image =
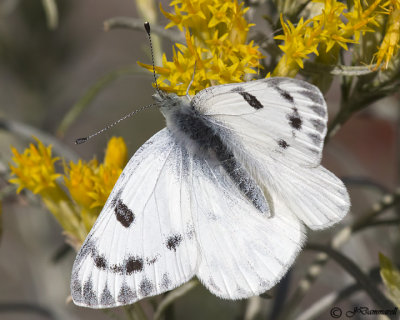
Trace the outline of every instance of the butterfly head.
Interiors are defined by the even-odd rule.
[[[167,114],[171,113],[180,109],[183,107],[187,106],[191,103],[190,102],[186,96],[179,96],[174,93],[167,93],[160,90],[153,95],[153,99],[155,100],[164,116],[167,116]]]

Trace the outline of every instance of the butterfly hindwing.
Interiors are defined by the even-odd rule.
[[[262,293],[276,284],[291,265],[302,246],[304,236],[302,224],[283,203],[278,201],[274,202],[279,215],[269,219],[261,214],[246,198],[224,171],[223,167],[202,159],[194,159],[192,167],[192,211],[194,215],[194,223],[201,254],[201,258],[197,275],[204,285],[214,294],[225,299],[236,299],[245,298]],[[272,200],[277,200],[275,193],[271,193]]]
[[[154,136],[138,150],[127,165],[112,192],[99,217],[79,252],[73,267],[71,286],[72,296],[76,304],[96,308],[110,307],[132,303],[144,297],[158,294],[170,290],[187,281],[194,275],[198,257],[190,205],[189,187],[186,182],[187,158],[182,148],[175,143],[168,130],[164,129]]]

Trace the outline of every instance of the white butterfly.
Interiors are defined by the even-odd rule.
[[[99,217],[78,254],[73,267],[71,286],[73,300],[78,305],[96,308],[105,308],[133,303],[145,297],[156,295],[175,288],[195,276],[216,296],[228,299],[245,298],[262,293],[276,284],[288,270],[305,241],[304,224],[312,229],[323,229],[340,221],[349,210],[350,202],[345,186],[337,177],[320,165],[321,156],[327,121],[327,108],[321,92],[314,86],[303,81],[286,78],[270,78],[261,80],[210,87],[196,94],[192,100],[171,94],[156,93],[155,97],[168,125],[147,141],[134,155],[123,171]]]

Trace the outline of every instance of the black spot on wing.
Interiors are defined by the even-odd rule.
[[[183,239],[182,235],[178,234],[176,234],[167,238],[166,247],[170,250],[174,250],[175,252],[177,248],[181,243]]]
[[[136,293],[133,292],[129,286],[125,283],[123,283],[118,294],[117,301],[124,304],[132,303],[137,297]]]
[[[138,257],[130,257],[126,260],[125,265],[126,274],[130,275],[130,274],[138,272],[143,270],[143,259],[142,259]]]
[[[89,306],[93,306],[98,304],[97,296],[96,293],[93,288],[93,284],[92,282],[91,275],[90,275],[88,280],[84,283],[83,290],[83,302]]]
[[[310,108],[313,112],[323,118],[327,117],[326,116],[326,110],[324,106],[322,105],[311,105]]]
[[[108,288],[107,283],[103,290],[100,297],[100,304],[104,306],[110,306],[114,304],[114,299],[111,293]]]
[[[325,130],[325,126],[324,122],[318,119],[312,119],[311,122],[314,127],[317,131],[321,133]]]
[[[114,212],[118,221],[126,228],[127,228],[131,225],[135,218],[135,217],[132,211],[123,203],[121,199],[119,199],[116,204],[115,209],[114,207]]]
[[[297,108],[293,108],[293,112],[287,116],[289,123],[292,128],[296,130],[300,130],[302,127],[302,123],[303,123],[301,118],[298,112]]]
[[[242,92],[238,92],[250,106],[256,109],[260,109],[264,107],[263,106],[258,99],[254,96],[244,91],[240,91]]]
[[[94,262],[97,268],[100,269],[105,270],[107,267],[107,262],[104,256],[96,255],[98,256],[94,257]]]
[[[153,291],[154,287],[152,282],[149,279],[145,278],[141,281],[141,282],[139,286],[139,291],[142,296],[146,296],[150,295]]]
[[[286,149],[290,146],[289,145],[285,140],[281,139],[278,141],[278,144],[281,148]]]

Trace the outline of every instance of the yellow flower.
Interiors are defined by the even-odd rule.
[[[274,76],[295,76],[299,69],[303,67],[303,63],[304,59],[308,59],[312,53],[319,55],[319,60],[331,64],[336,63],[339,51],[339,46],[348,51],[348,43],[359,43],[361,35],[366,32],[371,32],[375,30],[370,26],[378,26],[377,17],[383,14],[383,11],[378,11],[381,0],[376,0],[366,8],[364,9],[359,0],[355,0],[353,7],[349,8],[344,3],[334,0],[315,0],[312,2],[318,2],[323,3],[323,9],[321,13],[304,22],[302,17],[296,27],[289,21],[283,22],[281,17],[283,32],[284,34],[274,38],[285,41],[280,47],[284,54],[278,64],[273,73]],[[387,2],[381,8],[388,7]]]
[[[102,207],[105,203],[122,170],[126,163],[127,157],[127,149],[123,139],[114,137],[110,139],[107,147],[103,164],[99,164],[97,160],[94,159],[88,162],[80,161],[76,164],[71,162],[69,166],[64,169],[66,173],[64,177],[65,184],[75,202],[87,211],[97,207]]]
[[[375,55],[376,59],[376,66],[375,71],[384,61],[384,64],[380,67],[383,69],[387,69],[390,61],[392,57],[396,55],[399,47],[400,37],[400,0],[393,0],[389,1],[391,6],[390,11],[389,20],[387,24],[385,35],[378,51]]]
[[[93,198],[89,195],[95,187],[94,179],[98,165],[97,161],[93,160],[87,163],[86,163],[81,160],[79,160],[77,164],[70,162],[69,167],[66,166],[64,170],[66,174],[64,177],[64,182],[69,191],[72,198],[75,202],[83,207],[91,208],[93,203]]]
[[[42,142],[37,139],[37,147],[32,144],[21,154],[12,147],[14,165],[10,165],[11,171],[15,177],[9,181],[18,185],[18,192],[25,188],[40,195],[44,204],[55,217],[66,232],[71,244],[78,246],[82,243],[97,217],[101,208],[105,203],[127,160],[127,149],[123,139],[112,137],[108,143],[104,163],[100,164],[94,159],[88,162],[80,160],[75,165],[72,161],[69,165],[64,164],[64,174],[56,173],[54,163],[60,158],[53,158],[51,154],[51,146],[45,147]],[[59,181],[55,181],[59,177],[64,177]],[[65,189],[69,191],[68,195]]]
[[[125,143],[122,137],[113,137],[109,140],[105,154],[104,163],[105,166],[113,166],[117,167],[122,168],[126,165],[127,161],[127,148]]]
[[[60,158],[52,158],[51,152],[52,146],[45,147],[42,142],[35,138],[38,144],[37,148],[33,143],[21,154],[12,146],[12,151],[14,155],[12,159],[16,165],[10,165],[11,173],[17,177],[8,180],[12,183],[18,185],[17,193],[19,193],[22,189],[26,188],[30,190],[35,194],[44,192],[49,188],[55,188],[56,186],[55,180],[61,175],[55,172],[54,163]]]
[[[37,146],[31,144],[21,155],[16,149],[12,147],[14,165],[10,165],[11,173],[15,178],[10,179],[10,182],[18,185],[18,192],[25,188],[36,194],[40,195],[43,202],[48,209],[54,216],[68,235],[72,241],[83,241],[85,235],[85,231],[81,226],[78,212],[71,202],[68,196],[60,184],[55,180],[62,175],[55,172],[54,163],[60,158],[53,158],[51,152],[51,146],[45,147],[42,142],[35,138],[37,142]]]
[[[165,28],[176,26],[181,30],[191,30],[185,32],[186,40],[186,45],[176,43],[173,49],[172,61],[168,61],[165,55],[163,55],[163,67],[155,67],[155,71],[159,74],[159,87],[163,90],[176,93],[184,96],[194,73],[194,79],[189,91],[192,95],[203,89],[212,85],[243,81],[246,74],[257,73],[256,68],[261,68],[259,61],[263,57],[253,41],[246,45],[247,34],[251,26],[243,16],[247,10],[242,3],[235,0],[226,1],[218,0],[198,0],[194,1],[176,0],[169,4],[174,7],[174,13],[167,13],[160,4],[160,11],[171,21]],[[138,64],[152,71],[152,65]],[[196,70],[193,69],[196,62]]]

